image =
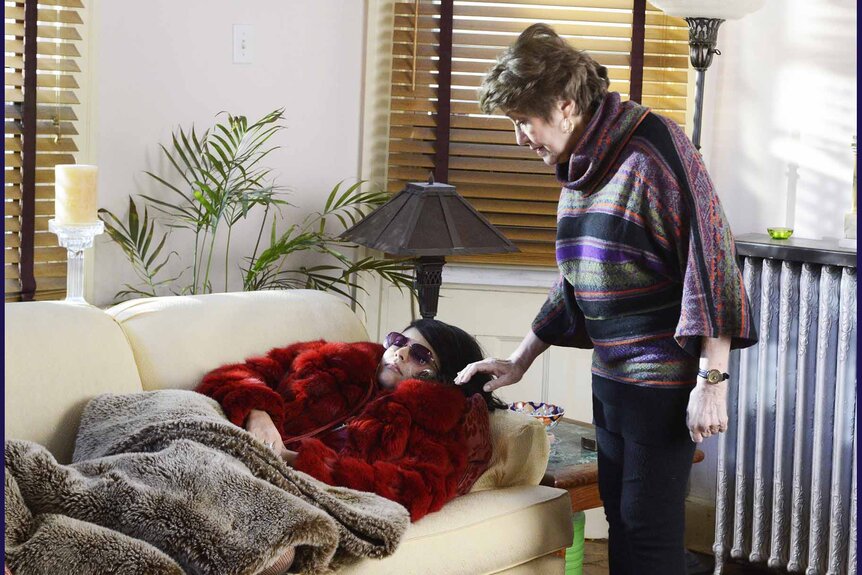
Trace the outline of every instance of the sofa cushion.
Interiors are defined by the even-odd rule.
[[[71,460],[79,418],[85,403],[100,393],[129,393],[141,390],[141,383],[131,350],[121,329],[112,318],[97,308],[84,304],[73,304],[62,302],[21,302],[5,304],[5,437],[35,441],[47,447],[62,464]]]
[[[349,342],[367,340],[368,336],[359,319],[346,303],[332,295],[313,290],[275,290],[269,291],[164,297],[132,300],[110,308],[107,312],[116,319],[129,339],[140,373],[143,388],[148,391],[168,388],[193,389],[207,372],[224,364],[243,361],[248,357],[263,354],[275,347],[301,341],[320,339]]]
[[[567,491],[548,487],[522,486],[467,494],[451,501],[439,512],[430,514],[409,527],[403,541],[394,555],[382,560],[365,560],[340,571],[340,575],[402,575],[406,573],[413,575],[433,574],[438,575],[478,575],[497,572],[572,545],[573,531],[570,511],[571,501]]]
[[[498,410],[491,413],[490,421],[492,444],[492,455],[488,469],[481,475],[472,487],[471,492],[521,485],[537,485],[541,480],[546,470],[549,455],[550,445],[544,426],[536,420],[526,415],[506,410]]]

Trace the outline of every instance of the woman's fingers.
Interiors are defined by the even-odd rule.
[[[692,440],[697,443],[701,443],[703,439],[713,436],[726,431],[726,425],[715,423],[715,420],[703,420],[699,422],[689,424],[689,429]]]
[[[486,373],[498,378],[502,373],[502,369],[501,364],[508,363],[494,358],[486,358],[486,359],[469,364],[459,372],[454,381],[457,386],[471,381],[472,377],[479,373]]]
[[[727,430],[728,420],[726,406],[726,397],[722,395],[716,395],[711,389],[706,391],[697,386],[691,393],[687,414],[687,424],[692,440],[696,443],[701,443],[704,439],[723,432]]]
[[[517,381],[511,375],[507,374],[506,375],[502,375],[490,381],[483,386],[483,390],[487,392],[492,392],[497,389],[514,383]]]
[[[297,452],[289,450],[284,448],[280,454],[280,456],[289,466],[293,466],[295,462],[297,456]]]
[[[513,384],[520,380],[523,374],[521,370],[510,360],[502,360],[494,358],[487,358],[483,360],[469,364],[457,375],[454,381],[456,385],[461,385],[467,383],[477,374],[482,373],[490,375],[494,378],[483,387],[484,391],[489,392],[504,386]]]
[[[279,453],[283,445],[280,436],[277,432],[274,434],[267,432],[257,432],[251,431],[252,435],[262,443],[269,449],[277,453]]]
[[[277,454],[281,453],[284,448],[281,435],[269,415],[265,412],[255,412],[246,420],[246,428],[255,438]]]
[[[471,363],[461,370],[456,376],[454,383],[457,385],[461,385],[470,381],[470,380],[476,372],[475,364]]]

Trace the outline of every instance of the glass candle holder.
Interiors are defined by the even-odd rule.
[[[54,218],[48,221],[49,231],[57,235],[61,246],[67,248],[67,295],[64,301],[75,303],[87,303],[83,295],[84,287],[83,256],[84,250],[92,246],[95,236],[104,232],[104,223],[100,221],[90,223],[70,224],[59,223]]]

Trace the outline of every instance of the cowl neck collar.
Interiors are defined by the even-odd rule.
[[[621,102],[619,92],[608,92],[593,116],[568,161],[557,164],[556,171],[557,178],[567,188],[580,191],[590,191],[591,185],[595,183],[604,175],[623,146],[627,143],[635,129],[650,110],[632,101]]]

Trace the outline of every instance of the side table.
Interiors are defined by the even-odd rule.
[[[566,489],[570,494],[573,512],[601,507],[602,503],[599,495],[597,453],[583,449],[581,445],[581,438],[595,439],[595,430],[592,424],[562,418],[551,432],[554,436],[551,455],[541,484]]]
[[[581,575],[583,569],[585,510],[601,507],[602,503],[599,496],[597,452],[583,449],[581,442],[582,437],[595,440],[595,428],[590,424],[564,418],[560,420],[550,433],[553,435],[550,455],[547,470],[540,484],[566,489],[571,497],[574,538],[571,546],[563,552],[566,562],[565,575]]]
[[[552,430],[554,441],[547,468],[540,484],[565,489],[570,493],[573,513],[602,506],[598,488],[598,475],[597,452],[582,449],[581,438],[595,439],[595,430],[593,424],[563,418]],[[704,453],[698,448],[695,452],[693,463],[698,463],[704,459]]]

